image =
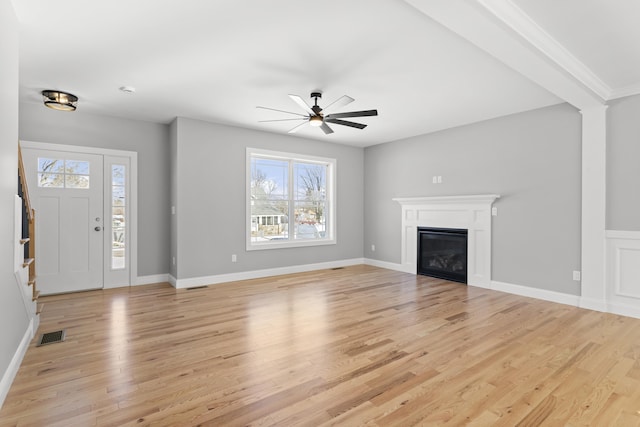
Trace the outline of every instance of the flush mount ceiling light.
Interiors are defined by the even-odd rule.
[[[74,95],[65,92],[50,90],[43,90],[42,93],[43,99],[45,106],[56,110],[65,111],[75,111],[77,107],[78,98]]]

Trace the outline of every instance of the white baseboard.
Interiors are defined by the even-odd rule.
[[[600,311],[604,311],[615,314],[629,317],[638,318],[640,319],[640,308],[636,305],[631,305],[618,302],[608,302],[606,310],[597,310]]]
[[[162,274],[138,277],[136,285],[140,285],[156,283],[167,282],[177,289],[217,284],[221,283],[267,277],[362,264],[413,274],[416,272],[410,271],[411,266],[366,258],[356,258],[345,260],[258,270],[182,279],[177,279],[170,274]],[[631,305],[601,301],[563,293],[542,289],[496,281],[492,281],[489,286],[477,286],[484,288],[508,293],[597,311],[606,312],[632,317],[640,318],[640,309]]]
[[[602,300],[593,299],[593,298],[580,297],[578,307],[603,312],[610,312],[606,302]]]
[[[30,342],[34,335],[34,322],[32,318],[20,344],[16,351],[0,382],[0,407],[1,409],[4,402],[17,373],[28,348]]]
[[[146,284],[164,283],[169,282],[169,274],[155,274],[157,275],[138,276],[136,282],[133,286],[148,285]]]
[[[406,265],[377,260],[373,259],[365,258],[363,262],[367,265],[398,271],[407,273],[411,273],[415,274],[415,271],[411,271],[413,266],[409,265]]]
[[[567,294],[553,291],[525,286],[506,283],[492,280],[490,289],[518,295],[557,303],[579,307],[580,305],[580,297],[576,295]]]
[[[508,293],[528,297],[574,306],[580,306],[580,297],[575,295],[566,294],[542,289],[496,281],[492,281],[489,285],[485,286],[481,285],[469,285]],[[365,264],[388,269],[414,274],[414,271],[410,271],[411,267],[399,264],[376,260],[368,258],[364,260]]]
[[[365,260],[362,258],[342,260],[319,263],[300,265],[258,270],[199,277],[183,279],[177,279],[170,276],[168,281],[175,287],[179,289],[216,284],[228,282],[275,276],[304,272],[333,268],[344,267],[353,265],[364,264]]]

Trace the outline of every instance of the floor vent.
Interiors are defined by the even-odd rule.
[[[65,341],[66,330],[60,330],[58,331],[50,332],[42,334],[38,342],[37,346],[39,346],[56,343]]]
[[[209,287],[206,285],[202,285],[204,286],[198,286],[194,287],[186,288],[186,290],[190,290],[203,289]]]
[[[331,268],[331,270],[340,270],[345,268],[343,267],[334,267],[336,268]]]

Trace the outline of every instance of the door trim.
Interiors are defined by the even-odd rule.
[[[130,219],[130,257],[129,286],[133,286],[137,284],[138,245],[137,239],[138,221],[138,177],[137,152],[131,151],[92,147],[59,144],[20,140],[21,148],[48,150],[102,155],[102,156],[125,157],[129,158],[130,164]],[[103,288],[108,289],[123,286],[106,283],[105,267],[105,256],[103,256]],[[106,204],[103,208],[106,214]],[[106,187],[107,183],[102,184]]]

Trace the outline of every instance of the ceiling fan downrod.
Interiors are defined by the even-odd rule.
[[[318,106],[318,98],[322,98],[322,93],[320,92],[312,92],[310,96],[310,97],[314,99],[314,105],[315,106],[311,107],[314,112],[316,115],[320,115],[321,110],[323,109]]]

